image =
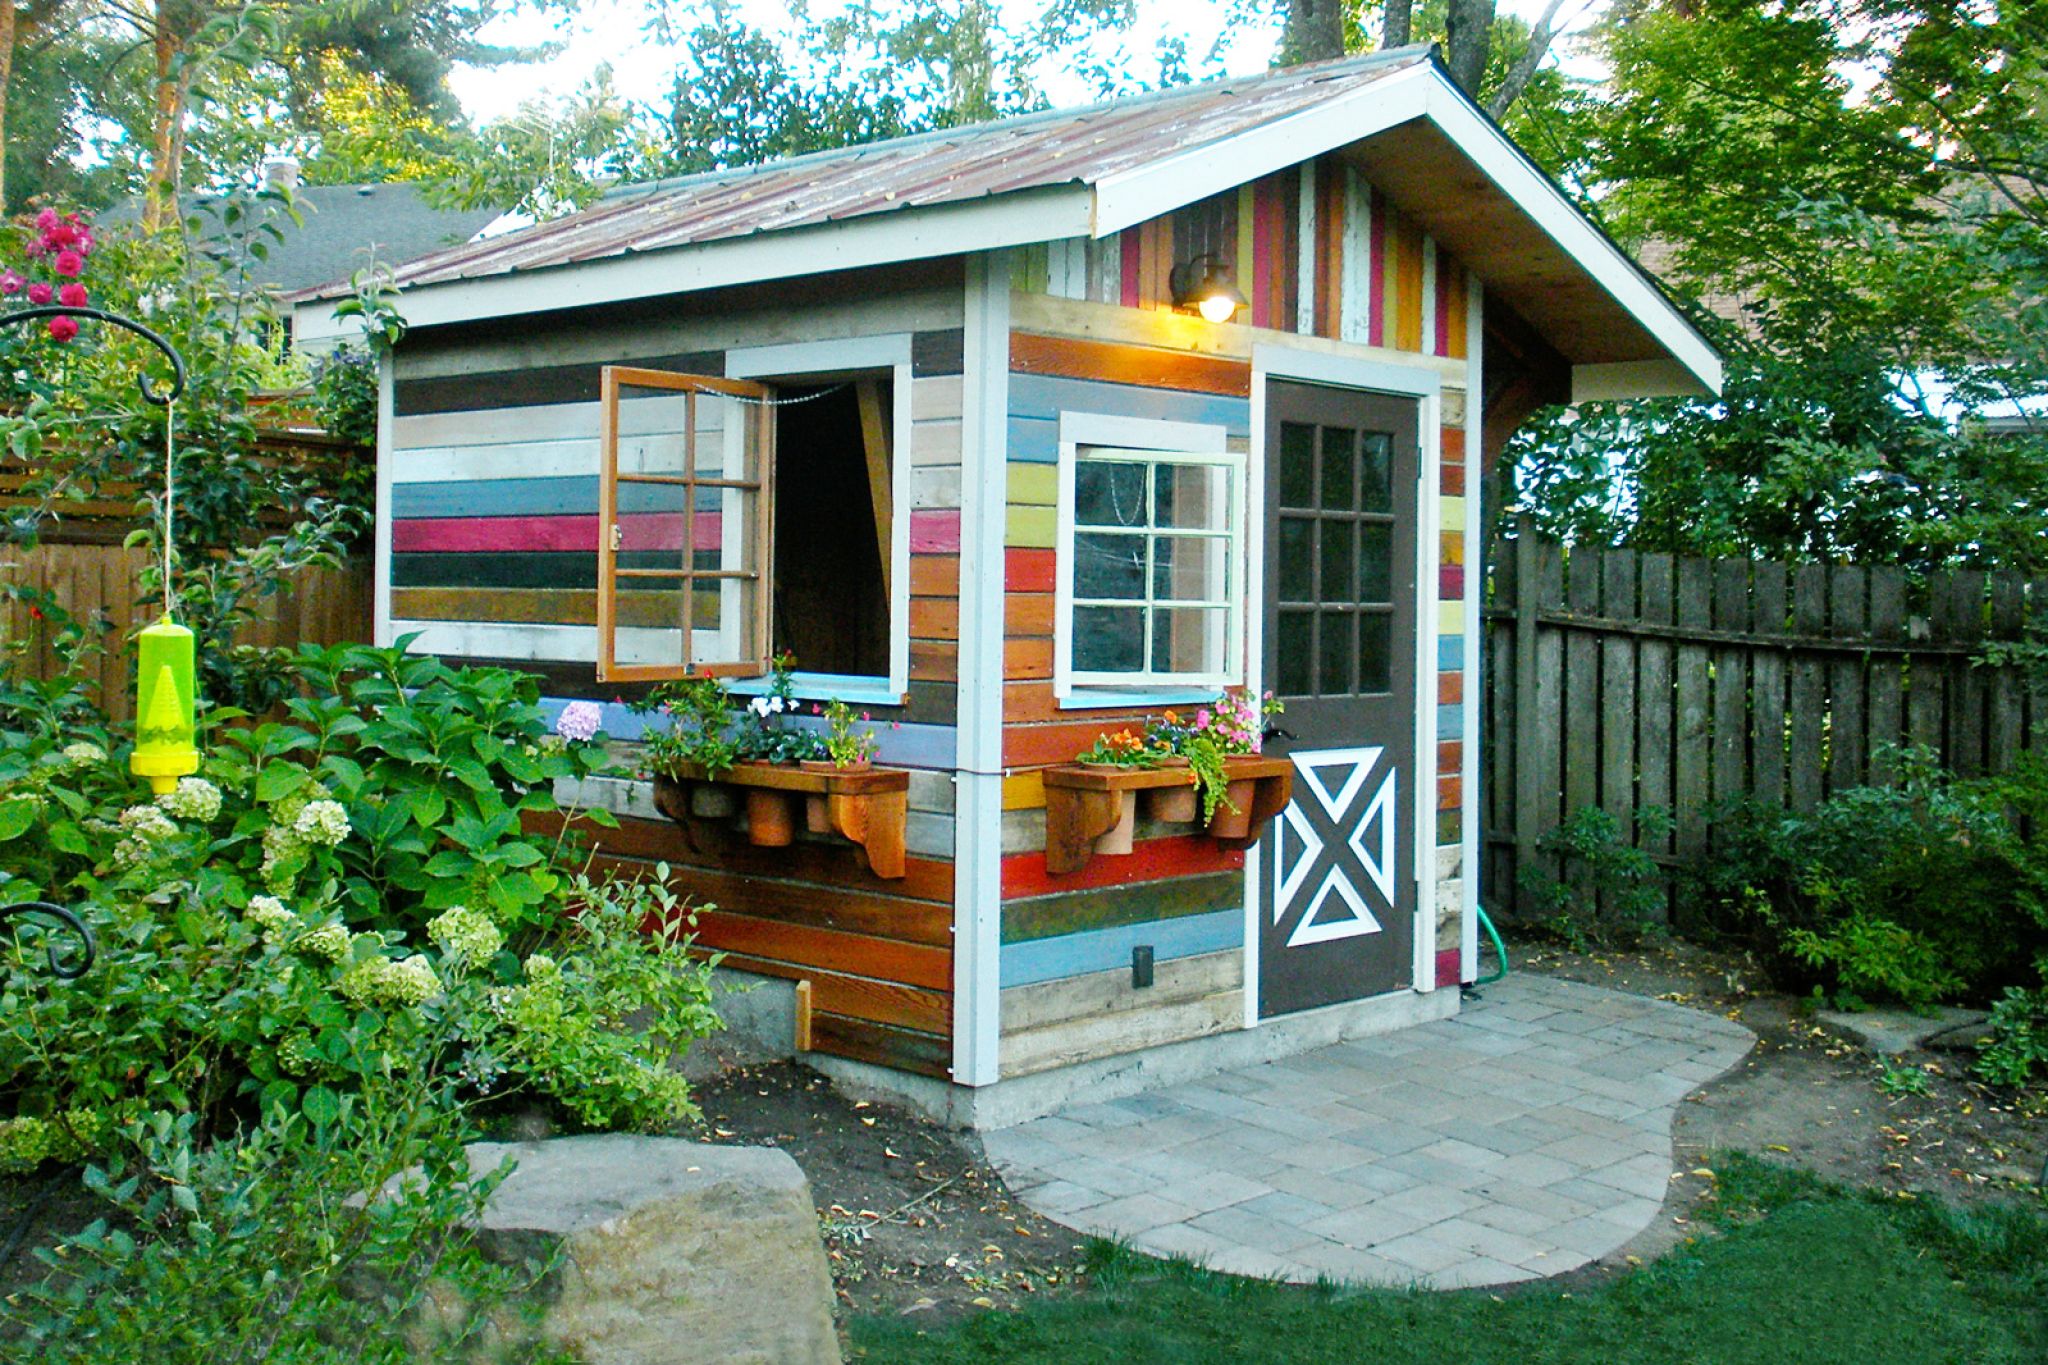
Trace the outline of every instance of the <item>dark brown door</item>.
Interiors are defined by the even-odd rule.
[[[1287,707],[1268,751],[1286,754],[1295,764],[1294,796],[1262,843],[1258,895],[1261,903],[1260,1012],[1268,1017],[1390,991],[1412,984],[1414,919],[1419,893],[1414,863],[1416,674],[1416,540],[1420,414],[1418,400],[1341,389],[1274,383],[1267,400],[1265,678]]]

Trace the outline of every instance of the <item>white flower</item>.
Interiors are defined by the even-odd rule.
[[[300,952],[335,963],[345,961],[351,952],[351,937],[345,926],[339,923],[331,922],[310,929],[300,936],[295,946]]]
[[[337,983],[337,987],[346,998],[357,1005],[377,1001],[405,1006],[416,1006],[440,993],[443,984],[424,956],[415,954],[400,962],[380,955],[366,959],[345,973]]]
[[[559,977],[559,966],[552,957],[541,953],[534,953],[525,959],[523,966],[526,979],[531,982],[536,982]]]
[[[340,844],[348,837],[350,826],[345,808],[333,800],[315,800],[307,804],[299,813],[292,826],[293,832],[307,842],[331,847]]]
[[[299,922],[293,912],[274,896],[260,894],[250,898],[243,917],[259,928],[265,943],[276,944]]]
[[[108,757],[105,750],[96,744],[86,741],[76,741],[64,746],[60,752],[62,757],[72,766],[90,766],[106,762]]]
[[[781,696],[774,696],[769,699],[769,710],[775,714],[782,714],[787,708],[787,702]]]
[[[771,714],[770,699],[765,697],[756,697],[749,704],[748,708],[755,716],[765,719]]]
[[[173,837],[179,832],[177,826],[164,812],[154,805],[136,805],[124,809],[118,818],[119,827],[130,835],[149,840],[158,840]]]
[[[219,815],[222,805],[222,795],[218,788],[204,779],[190,776],[180,779],[175,789],[157,797],[157,805],[172,815],[202,823],[209,823]]]
[[[556,734],[563,739],[576,742],[587,742],[595,736],[602,724],[602,710],[597,704],[586,701],[578,701],[567,704],[558,717],[554,728]]]
[[[482,912],[459,906],[451,908],[433,919],[427,926],[431,937],[459,964],[474,966],[486,962],[498,952],[503,943],[503,937],[496,925]]]

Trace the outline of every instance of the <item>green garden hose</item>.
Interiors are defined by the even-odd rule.
[[[1475,987],[1490,984],[1500,980],[1508,974],[1509,962],[1504,943],[1497,929],[1482,907],[1475,905],[1478,916],[1478,922],[1491,940],[1498,959],[1498,968],[1490,975],[1481,977],[1469,984]]]

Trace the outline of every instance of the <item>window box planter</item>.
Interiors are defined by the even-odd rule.
[[[905,836],[909,772],[889,768],[817,769],[749,762],[737,764],[716,781],[739,790],[747,808],[750,841],[764,847],[787,846],[806,817],[799,804],[816,803],[823,816],[824,832],[844,837],[863,849],[870,868],[878,878],[895,879],[905,876]],[[657,806],[680,825],[696,819],[688,789],[708,782],[701,768],[682,763],[674,773],[655,775]]]
[[[1115,846],[1115,836],[1138,792],[1192,784],[1186,765],[1150,768],[1125,768],[1069,763],[1045,770],[1047,827],[1046,854],[1048,872],[1058,875],[1079,871],[1096,854],[1129,853],[1130,845]],[[1225,759],[1232,801],[1240,808],[1236,814],[1221,806],[1205,832],[1227,848],[1246,848],[1260,837],[1266,824],[1286,806],[1292,790],[1292,763],[1283,757],[1243,755]]]

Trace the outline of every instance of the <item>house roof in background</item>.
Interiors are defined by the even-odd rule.
[[[496,209],[441,209],[428,203],[422,187],[416,183],[395,182],[357,185],[299,186],[293,196],[303,221],[295,226],[274,199],[258,201],[284,236],[267,242],[267,258],[250,262],[253,279],[289,295],[350,276],[374,259],[392,265],[466,242],[500,214]],[[218,217],[220,195],[197,193],[180,196],[181,211],[188,219],[198,217],[209,236],[226,232]],[[140,203],[130,199],[101,215],[103,224],[131,223],[139,219]]]

